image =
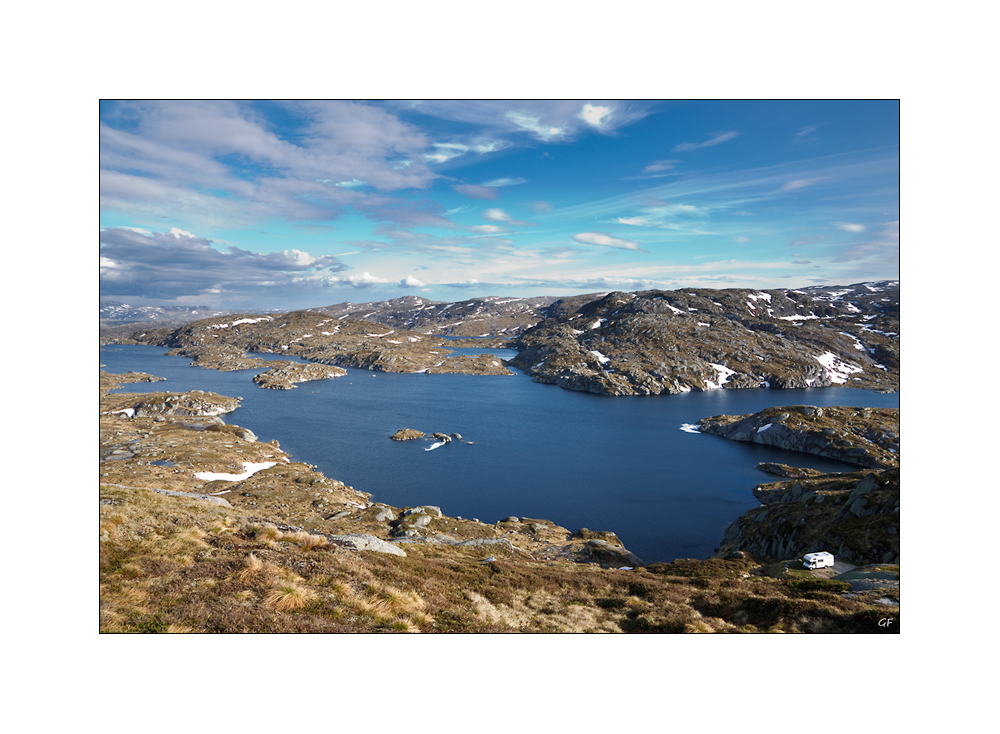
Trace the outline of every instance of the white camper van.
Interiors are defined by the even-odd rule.
[[[834,557],[831,553],[823,551],[804,555],[803,560],[803,565],[808,569],[816,569],[834,566]]]

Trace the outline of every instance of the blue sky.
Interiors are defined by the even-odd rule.
[[[438,101],[179,102],[106,102],[101,105],[101,297],[137,305],[207,305],[234,310],[285,309],[385,299],[409,294],[446,302],[488,295],[535,296],[656,288],[795,287],[899,278],[899,107],[896,101]]]

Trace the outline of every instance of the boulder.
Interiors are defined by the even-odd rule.
[[[337,535],[328,535],[328,540],[333,544],[359,551],[365,550],[405,557],[407,554],[401,549],[387,542],[369,534],[357,533]]]

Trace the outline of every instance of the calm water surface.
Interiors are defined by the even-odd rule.
[[[165,382],[127,385],[124,392],[201,389],[244,398],[240,408],[223,419],[253,430],[263,442],[276,439],[294,459],[318,466],[323,473],[373,495],[373,500],[397,506],[437,505],[448,515],[494,522],[511,515],[547,519],[573,530],[583,527],[615,531],[630,550],[647,562],[712,556],[730,522],[758,504],[749,490],[771,478],[755,468],[759,461],[776,461],[831,471],[853,471],[850,465],[778,449],[681,431],[680,426],[714,415],[751,413],[776,405],[899,407],[899,396],[842,388],[787,390],[719,390],[670,396],[608,398],[534,383],[520,371],[513,376],[394,374],[348,369],[346,377],[300,384],[290,392],[260,389],[250,381],[259,370],[225,372],[189,367],[189,358],[166,356],[160,347],[117,345],[100,349],[106,372],[142,371],[167,378]],[[431,441],[394,442],[387,438],[401,428],[460,434],[473,445],[455,442],[428,452]],[[509,359],[517,353],[512,350],[460,349],[455,353],[478,354],[487,352]],[[279,360],[281,355],[256,355]]]

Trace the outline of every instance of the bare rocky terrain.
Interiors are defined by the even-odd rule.
[[[796,290],[698,289],[609,293],[593,300],[584,295],[554,302],[546,311],[546,318],[512,342],[519,354],[511,363],[538,381],[569,389],[609,395],[675,394],[692,390],[765,387],[770,388],[824,387],[833,385],[882,390],[899,389],[899,282],[888,281],[847,287]]]

